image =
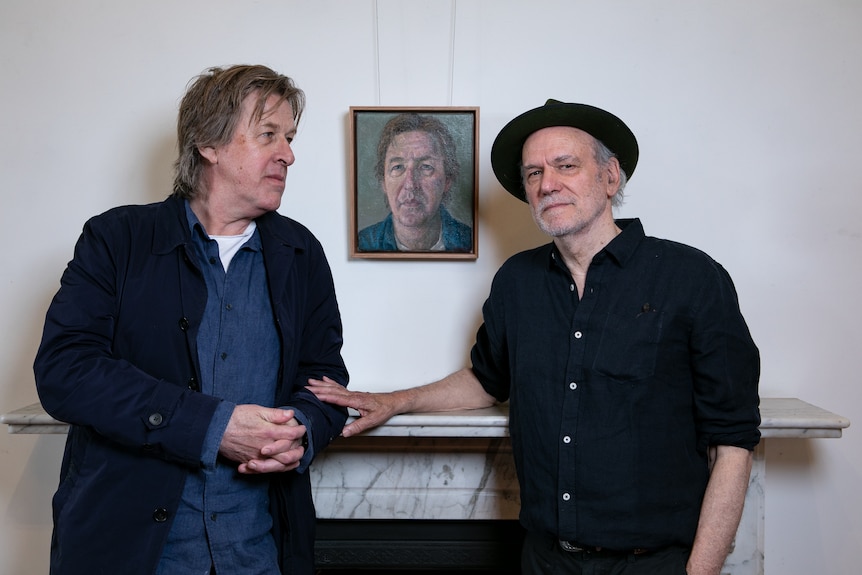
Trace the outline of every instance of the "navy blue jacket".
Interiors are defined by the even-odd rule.
[[[157,564],[189,470],[199,466],[204,437],[219,399],[198,392],[197,332],[206,303],[206,284],[194,260],[183,200],[173,197],[154,205],[117,207],[87,222],[49,309],[34,368],[39,398],[49,415],[71,424],[61,469],[60,485],[53,501],[54,525],[51,547],[51,573],[67,575],[113,573],[151,575]],[[291,405],[307,415],[316,454],[341,432],[347,411],[321,402],[304,387],[309,377],[328,376],[346,385],[348,377],[341,354],[342,328],[331,272],[320,244],[304,226],[273,211],[257,219],[271,297],[282,349],[278,389],[272,405]],[[284,574],[312,574],[315,513],[308,473],[287,472],[271,476],[273,529]]]

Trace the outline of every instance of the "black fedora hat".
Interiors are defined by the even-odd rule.
[[[523,144],[531,134],[543,128],[559,126],[575,127],[588,133],[601,142],[615,154],[628,179],[631,177],[638,161],[639,149],[635,136],[622,120],[607,111],[589,105],[574,103],[564,103],[550,98],[543,106],[528,111],[515,118],[503,127],[492,145],[491,154],[492,169],[500,182],[507,191],[522,201],[526,201],[520,170]]]

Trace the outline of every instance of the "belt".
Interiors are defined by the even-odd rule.
[[[559,544],[562,549],[570,553],[580,553],[599,556],[616,556],[639,555],[645,554],[651,552],[651,549],[643,548],[637,548],[621,550],[614,550],[602,547],[594,546],[588,546],[582,545],[573,541],[559,540]]]

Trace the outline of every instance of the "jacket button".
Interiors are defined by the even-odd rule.
[[[189,378],[188,383],[188,389],[192,390],[193,391],[200,391],[200,387],[198,383],[198,382],[194,376],[193,376]]]
[[[163,416],[159,413],[154,413],[149,416],[148,420],[151,425],[158,426],[162,424],[163,420]]]
[[[178,322],[179,328],[183,331],[187,331],[190,325],[188,320],[186,317],[182,317]]]
[[[162,508],[157,508],[153,513],[153,520],[159,523],[167,521],[168,517],[168,513],[166,509]]]

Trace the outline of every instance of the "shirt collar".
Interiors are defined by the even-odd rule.
[[[184,203],[187,222],[191,235],[193,239],[201,240],[205,243],[211,239],[196,215],[190,207],[190,202],[186,199]],[[243,247],[257,251],[261,250],[262,244],[258,233],[258,228],[255,224],[255,229],[249,240],[245,243]]]
[[[622,231],[601,251],[605,252],[611,257],[621,266],[625,266],[626,262],[631,258],[640,243],[645,236],[642,224],[638,218],[631,219],[621,219],[615,220],[617,225]]]
[[[605,257],[611,257],[618,265],[623,266],[632,256],[645,235],[642,224],[638,218],[618,219],[614,221],[622,231],[594,257],[592,261],[598,261]],[[557,265],[564,266],[562,259],[555,244],[551,241],[548,261],[550,266]]]

